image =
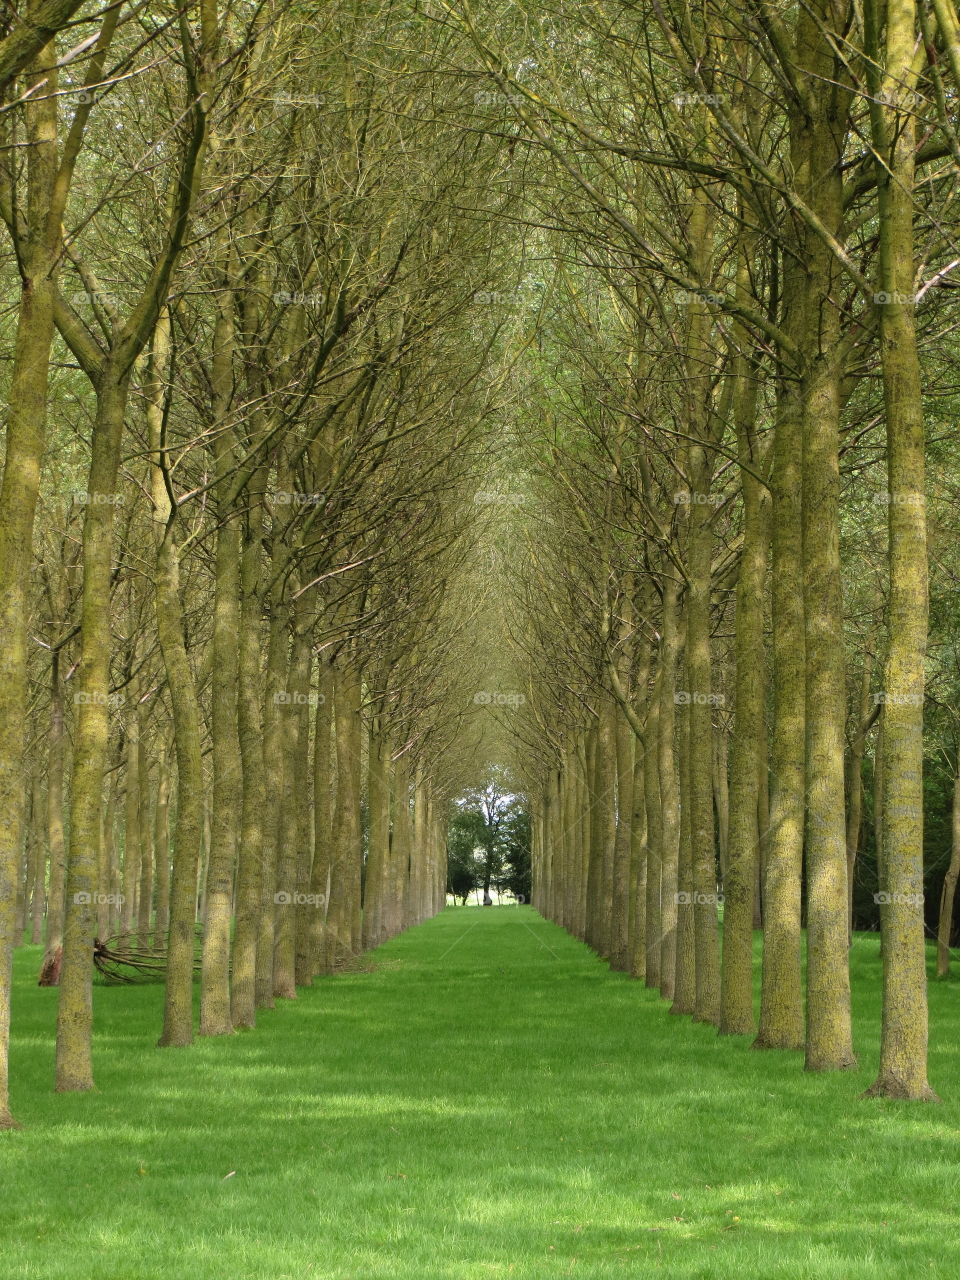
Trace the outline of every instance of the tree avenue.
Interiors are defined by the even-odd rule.
[[[949,981],[960,851],[960,651],[955,290],[960,162],[960,26],[948,0],[811,0],[805,4],[603,0],[590,6],[391,2],[320,6],[238,0],[96,6],[26,0],[0,30],[3,396],[0,531],[0,1128],[15,1128],[17,1079],[8,1079],[13,949],[37,944],[39,982],[58,988],[50,1082],[59,1093],[90,1092],[97,1083],[96,989],[102,981],[163,981],[159,1047],[253,1030],[261,1011],[365,963],[363,955],[444,910],[496,899],[531,903],[670,1010],[768,1051],[800,1052],[810,1072],[856,1070],[848,955],[855,931],[881,932],[882,1029],[873,1098],[936,1100],[928,1075],[927,965]]]

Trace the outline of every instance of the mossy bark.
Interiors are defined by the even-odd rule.
[[[955,895],[960,872],[960,760],[958,760],[953,783],[952,816],[951,829],[952,833],[951,856],[942,887],[938,921],[937,942],[937,978],[949,977],[951,960],[950,951]]]
[[[389,857],[390,813],[389,748],[380,730],[378,718],[373,718],[370,725],[367,762],[367,800],[369,819],[368,849],[363,906],[363,948],[368,949],[378,946],[384,937],[384,904]]]
[[[841,270],[824,238],[805,227],[802,241],[805,272],[805,309],[802,336],[802,535],[804,631],[806,667],[806,782],[807,1030],[805,1063],[808,1070],[842,1069],[855,1065],[852,1042],[846,917],[847,905],[845,820],[843,763],[846,700],[843,646],[836,642],[843,626],[839,532],[840,489],[839,436],[841,403],[840,320],[836,300]],[[798,19],[797,56],[808,92],[804,109],[794,114],[791,145],[799,194],[829,232],[838,237],[843,217],[842,164],[849,98],[844,69],[830,34],[838,18],[833,0],[820,0]]]
[[[261,663],[262,659],[261,578],[265,468],[260,468],[248,489],[246,509],[243,519],[240,576],[240,609],[238,671],[238,733],[242,778],[242,790],[235,911],[236,916],[231,961],[231,1019],[235,1028],[254,1028],[256,1019],[256,958],[262,900],[263,855],[263,820],[265,803],[263,726],[261,710]]]
[[[662,807],[659,768],[659,728],[663,682],[662,665],[657,671],[647,713],[643,755],[645,776],[644,785],[647,826],[646,841],[645,920],[644,928],[645,949],[644,983],[648,988],[658,988],[660,984],[661,943],[662,939],[661,914]]]
[[[49,852],[49,885],[47,896],[45,947],[40,972],[42,985],[56,985],[59,980],[59,954],[62,947],[66,883],[66,845],[64,819],[64,787],[65,753],[63,691],[59,671],[59,651],[51,654],[51,700],[47,768],[47,840]]]
[[[674,995],[676,962],[676,934],[678,902],[680,818],[680,790],[675,746],[676,728],[676,671],[682,643],[681,628],[678,619],[678,583],[668,571],[663,590],[661,657],[662,676],[658,683],[660,696],[657,726],[657,753],[660,806],[659,822],[660,848],[660,938],[659,989],[664,999],[672,1000]]]
[[[677,934],[674,990],[674,998],[669,1012],[676,1015],[692,1015],[695,1007],[696,979],[694,910],[693,906],[694,874],[692,827],[690,740],[691,726],[690,703],[681,704],[677,719],[677,737],[681,800],[678,882]],[[689,677],[684,663],[684,680],[688,683]]]
[[[170,782],[167,749],[164,745],[159,752],[157,766],[158,775],[154,824],[156,906],[155,930],[158,938],[166,938],[169,927],[170,893],[170,836],[169,813]]]
[[[805,764],[805,718],[803,593],[801,525],[802,429],[800,396],[797,381],[784,377],[779,388],[771,480],[772,500],[771,586],[774,720],[769,742],[770,765],[769,827],[765,834],[765,861],[762,880],[763,948],[760,1021],[755,1047],[795,1050],[804,1047],[804,1030],[801,979],[801,876],[803,859]],[[782,324],[792,336],[800,324],[799,270],[794,263],[784,271],[786,306]]]
[[[314,976],[321,971],[330,888],[332,821],[333,800],[336,778],[332,739],[333,688],[330,664],[321,657],[318,681],[318,704],[315,717],[313,762],[314,854],[310,889],[323,903],[311,918],[311,963]],[[386,909],[381,921],[385,930],[389,927]],[[386,760],[389,766],[389,747],[384,745]]]
[[[757,476],[765,469],[756,432],[757,368],[742,355],[736,359],[734,413],[743,500],[743,541],[736,593],[735,650],[735,720],[731,778],[729,841],[724,878],[724,918],[719,1031],[723,1034],[752,1034],[755,1030],[753,1003],[753,948],[754,900],[760,857],[759,805],[761,772],[766,768],[764,722],[766,699],[766,661],[764,635],[764,606],[769,530],[767,493]],[[743,255],[738,274],[738,290],[746,294],[749,263]]]
[[[57,159],[57,126],[55,50],[52,45],[40,50],[24,78],[24,88],[35,89],[42,81],[46,86],[24,109],[29,146],[27,150],[28,232],[20,246],[21,292],[7,405],[3,478],[0,494],[0,662],[0,1129],[14,1125],[9,1106],[8,1061],[12,959],[23,822],[24,736],[22,729],[27,707],[27,625],[34,524],[45,444],[49,358],[54,329],[54,276],[59,260],[61,213],[50,219]]]
[[[57,1020],[56,1091],[83,1091],[93,1088],[92,1035],[92,967],[96,912],[94,895],[97,891],[103,779],[106,769],[109,738],[110,611],[103,604],[110,599],[114,519],[121,439],[129,385],[129,373],[113,353],[107,362],[99,381],[83,534],[83,577],[78,678],[78,712],[75,729],[63,958]]]
[[[193,673],[187,651],[179,579],[179,553],[172,523],[165,524],[158,541],[155,582],[156,622],[172,708],[177,784],[170,894],[167,970],[161,1047],[183,1047],[193,1042],[193,976],[197,886],[203,823],[203,780],[200,729],[200,711]]]
[[[888,548],[890,579],[887,654],[884,669],[883,741],[885,790],[883,800],[884,874],[880,888],[890,896],[880,920],[883,932],[883,1006],[879,1073],[868,1093],[873,1096],[918,1100],[936,1099],[927,1081],[928,1024],[923,903],[923,736],[924,661],[928,623],[928,571],[926,539],[924,433],[920,366],[916,334],[913,200],[916,144],[916,112],[910,100],[919,70],[916,0],[889,0],[885,7],[886,33],[881,101],[872,105],[873,139],[878,161],[881,296],[880,311],[888,476]],[[869,6],[874,23],[879,7]]]
[[[257,943],[256,976],[255,986],[257,1008],[271,1008],[274,1003],[274,955],[276,932],[278,877],[277,857],[284,780],[285,757],[283,746],[282,696],[287,678],[289,643],[287,612],[280,599],[280,588],[275,585],[271,593],[270,614],[263,710],[265,804],[263,822],[261,905]]]

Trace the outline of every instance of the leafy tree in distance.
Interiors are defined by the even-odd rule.
[[[496,769],[482,786],[470,790],[454,804],[448,836],[448,892],[465,901],[473,889],[482,889],[485,896],[493,887],[499,893],[506,891],[523,901],[529,900],[531,884],[530,857],[530,822],[524,798],[509,791],[502,771]]]

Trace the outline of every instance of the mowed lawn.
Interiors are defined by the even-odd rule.
[[[321,1277],[339,1280],[663,1276],[861,1280],[956,1275],[960,1264],[960,981],[931,986],[931,1081],[945,1100],[940,1106],[857,1100],[873,1079],[878,1053],[880,973],[877,938],[858,936],[853,951],[858,1071],[823,1077],[803,1073],[801,1056],[764,1053],[670,1014],[655,994],[618,974],[528,907],[452,908],[375,952],[369,970],[326,979],[261,1016],[257,1032],[198,1042],[189,1050],[157,1050],[162,993],[159,987],[96,988],[96,1094],[57,1096],[51,1092],[56,991],[36,988],[37,947],[18,952],[12,1064],[15,1110],[24,1130],[0,1135],[0,1276],[50,1280],[225,1280]]]

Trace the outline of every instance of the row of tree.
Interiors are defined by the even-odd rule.
[[[362,4],[305,15],[297,4],[202,1],[195,5],[60,6],[63,20],[11,70],[0,115],[0,208],[8,230],[0,274],[8,333],[0,536],[3,647],[0,671],[0,1125],[11,1125],[7,1076],[12,948],[26,937],[45,942],[41,981],[59,984],[55,1088],[92,1088],[94,948],[159,956],[167,979],[161,1046],[187,1045],[194,1036],[195,929],[201,925],[200,1035],[253,1027],[257,1013],[445,904],[447,808],[474,766],[451,745],[489,712],[475,697],[484,669],[469,636],[484,603],[473,526],[491,522],[482,500],[489,420],[502,378],[495,323],[475,342],[476,293],[494,289],[497,239],[490,215],[513,198],[498,139],[463,128],[459,94],[428,66],[411,68],[388,8]],[[18,32],[56,7],[46,2],[20,14]]]
[[[514,21],[452,6],[444,10],[503,93],[505,129],[528,166],[529,223],[549,276],[539,304],[538,341],[524,356],[543,400],[522,420],[521,595],[512,625],[527,703],[517,715],[534,821],[534,905],[660,992],[674,1009],[770,1048],[803,1049],[811,1071],[854,1066],[848,969],[851,892],[864,819],[864,759],[869,753],[876,905],[883,936],[883,1036],[875,1095],[929,1099],[924,921],[924,718],[930,551],[937,569],[929,763],[943,746],[956,761],[954,475],[956,214],[960,93],[956,13],[950,4],[817,1],[787,9],[773,3],[614,3],[526,13]],[[759,1028],[752,1007],[753,928],[763,924],[763,976]],[[954,841],[941,934],[948,941],[957,868]],[[940,464],[927,484],[925,420]]]
[[[200,1033],[221,1034],[443,904],[449,803],[487,780],[530,801],[535,905],[695,1017],[771,1048],[804,1049],[811,1070],[853,1066],[847,953],[858,864],[874,868],[884,962],[884,1019],[878,1095],[927,1098],[923,807],[936,809],[940,866],[957,753],[954,280],[960,137],[960,28],[950,0],[812,0],[803,6],[620,0],[570,8],[361,0],[315,12],[279,0],[108,7],[30,0],[0,36],[4,451],[0,532],[0,1124],[11,1124],[7,1085],[12,946],[26,934],[45,938],[44,979],[59,980],[57,1088],[92,1087],[92,961],[97,938],[118,930],[165,958],[165,1045],[191,1040],[195,923],[203,923]],[[957,819],[939,930],[946,964],[960,849]],[[753,927],[764,930],[760,1028],[751,1000]]]

